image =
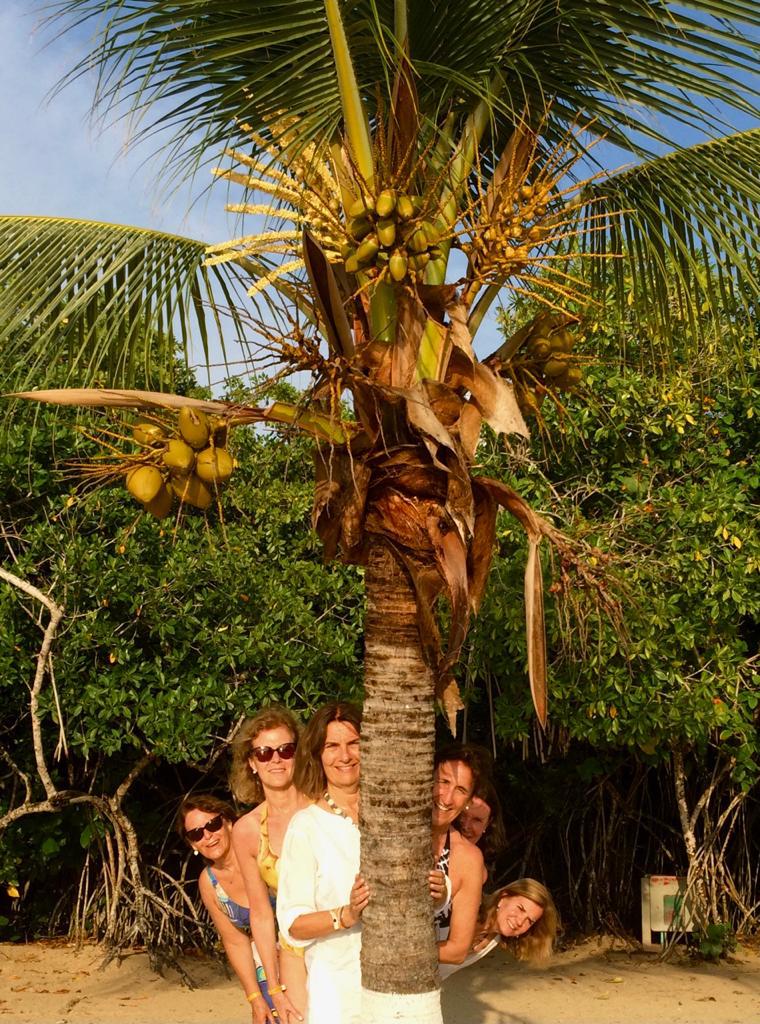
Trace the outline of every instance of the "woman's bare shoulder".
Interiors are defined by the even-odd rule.
[[[211,900],[213,900],[213,886],[205,866],[198,878],[199,891],[204,902],[207,903]]]
[[[460,864],[466,865],[468,870],[473,867],[482,866],[484,862],[482,853],[478,846],[472,843],[458,832],[452,830],[451,837],[451,847],[452,859],[456,859]]]
[[[233,835],[236,841],[244,841],[246,840],[258,842],[261,828],[261,815],[264,804],[262,803],[252,810],[241,816],[233,825]]]

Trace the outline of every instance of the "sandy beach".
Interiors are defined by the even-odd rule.
[[[730,961],[714,965],[696,963],[680,955],[665,964],[655,954],[634,952],[612,942],[591,940],[556,955],[547,969],[524,968],[497,951],[484,961],[451,977],[443,987],[444,1024],[658,1024],[760,1024],[760,953],[742,947]],[[189,957],[182,964],[197,988],[190,989],[175,970],[166,970],[163,977],[151,972],[144,953],[136,952],[103,968],[103,950],[93,945],[79,948],[58,941],[19,945],[0,944],[0,1020],[9,1024],[196,1024],[247,1024],[251,1018],[235,979],[227,977],[220,964]]]

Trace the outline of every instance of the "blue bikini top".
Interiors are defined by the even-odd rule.
[[[239,904],[230,898],[210,867],[206,867],[207,874],[214,888],[215,896],[218,904],[236,927],[244,931],[248,931],[250,924],[250,912],[248,907]]]

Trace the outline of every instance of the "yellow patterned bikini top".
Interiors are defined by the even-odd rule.
[[[260,836],[257,862],[261,876],[271,893],[276,894],[278,886],[278,863],[279,857],[270,849],[268,829],[268,808],[265,804],[262,810],[260,821]]]
[[[278,866],[279,857],[270,849],[268,827],[268,808],[265,804],[262,810],[260,821],[260,835],[257,862],[260,874],[269,891],[274,911],[278,882]],[[298,957],[304,957],[304,948],[292,946],[280,935],[278,940],[281,950],[285,950]]]

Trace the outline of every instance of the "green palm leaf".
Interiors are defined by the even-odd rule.
[[[603,231],[599,231],[600,220],[588,221],[583,248],[601,256],[626,257],[588,261],[594,294],[601,295],[611,288],[620,303],[635,303],[638,311],[662,334],[671,336],[675,320],[687,321],[691,333],[700,334],[701,314],[710,311],[713,324],[721,306],[744,310],[748,317],[760,293],[760,128],[669,154],[611,177],[589,189],[587,215],[608,215]],[[673,303],[673,286],[678,300]],[[628,282],[634,291],[627,294]]]
[[[461,123],[497,78],[504,84],[493,110],[497,150],[524,107],[543,112],[549,101],[559,134],[571,123],[596,119],[596,129],[627,150],[638,150],[631,134],[663,140],[650,114],[659,113],[716,134],[728,127],[694,97],[718,101],[731,110],[753,110],[736,83],[736,73],[754,72],[760,44],[725,27],[728,20],[756,28],[760,23],[760,7],[745,0],[692,0],[677,7],[662,0],[635,0],[631,4],[574,0],[442,0],[407,5],[411,60],[417,70],[421,113],[440,122],[439,114],[453,108]],[[142,132],[170,125],[190,167],[211,147],[216,152],[232,135],[238,144],[250,143],[240,126],[243,121],[264,132],[282,111],[301,117],[299,140],[303,143],[330,136],[341,119],[340,96],[323,0],[254,0],[242,6],[227,0],[178,3],[168,0],[58,0],[57,13],[71,25],[99,16],[96,47],[72,75],[99,68],[99,101],[106,109],[143,111],[160,100],[160,115],[142,122]],[[344,8],[343,19],[360,91],[371,114],[381,96],[387,104],[393,80],[395,5],[391,0],[361,0]]]
[[[115,386],[170,369],[180,345],[187,351],[192,340],[200,343],[207,361],[212,340],[224,351],[222,324],[215,307],[223,305],[232,311],[231,328],[239,328],[236,270],[204,267],[205,245],[196,241],[136,227],[46,217],[6,216],[0,218],[0,339],[4,350],[4,366],[23,366],[23,376],[16,375],[4,385],[19,388],[29,384],[103,377]],[[216,338],[210,333],[207,321],[211,321]]]

